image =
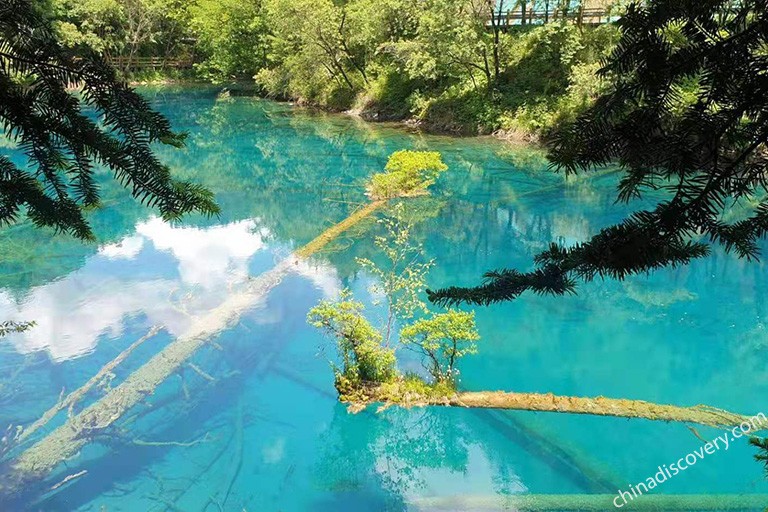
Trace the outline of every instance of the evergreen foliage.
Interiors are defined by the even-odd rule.
[[[768,12],[763,1],[749,0],[735,3],[727,0],[657,0],[644,7],[632,4],[618,23],[622,38],[599,74],[613,77],[614,87],[574,121],[558,130],[550,143],[550,156],[556,169],[569,173],[584,172],[616,162],[624,172],[618,188],[618,201],[628,202],[650,191],[666,191],[669,197],[652,209],[637,212],[619,224],[605,228],[588,241],[568,247],[555,244],[535,258],[537,268],[528,272],[505,269],[486,273],[484,284],[471,288],[453,287],[429,293],[432,301],[443,304],[469,303],[484,304],[514,299],[525,291],[558,295],[575,292],[576,281],[605,277],[619,279],[661,268],[684,265],[709,253],[712,242],[748,260],[759,258],[758,242],[768,231],[767,175],[768,161],[768,62],[765,51],[768,34]],[[726,220],[723,214],[737,203],[751,212],[738,220]]]
[[[173,179],[169,169],[156,158],[151,149],[153,142],[182,146],[186,135],[173,132],[167,119],[151,109],[148,103],[115,76],[114,70],[92,51],[67,49],[59,43],[48,21],[26,0],[0,0],[0,123],[5,133],[27,156],[28,167],[19,167],[6,156],[0,156],[0,224],[14,223],[26,214],[36,226],[49,226],[82,239],[93,239],[93,234],[83,212],[99,206],[99,191],[96,174],[100,164],[113,172],[116,179],[142,203],[158,209],[165,219],[177,219],[185,213],[196,211],[208,215],[218,214],[218,209],[209,190],[193,183]],[[98,122],[84,112],[84,107],[100,116]]]
[[[10,321],[2,321],[0,324],[0,338],[1,338],[11,333],[18,333],[26,331],[34,326],[36,322],[30,321],[24,321],[20,322]]]
[[[768,471],[768,438],[764,438],[752,437],[750,440],[750,444],[758,448],[759,452],[755,457],[757,461],[765,465],[767,473]]]
[[[764,437],[749,437],[749,444],[758,448],[758,455],[755,455],[755,460],[766,466],[765,467],[766,473],[768,473],[768,438]]]

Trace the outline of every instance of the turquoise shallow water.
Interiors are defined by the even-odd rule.
[[[408,203],[419,220],[414,234],[437,265],[429,276],[429,286],[474,283],[485,270],[506,266],[529,268],[534,254],[553,240],[573,244],[629,212],[631,207],[613,204],[615,176],[607,174],[567,181],[546,171],[546,163],[533,151],[504,147],[492,141],[423,136],[249,98],[217,99],[214,89],[146,89],[153,104],[190,136],[185,150],[159,149],[178,175],[202,182],[214,190],[224,212],[219,219],[191,218],[181,225],[167,225],[104,179],[105,208],[92,215],[100,243],[89,246],[23,225],[0,229],[0,318],[37,320],[35,330],[0,341],[0,423],[11,438],[16,425],[29,424],[155,325],[164,326],[75,407],[75,412],[102,396],[201,317],[289,253],[347,215],[361,201],[364,179],[382,168],[390,152],[403,148],[439,150],[450,167],[430,197]],[[304,321],[310,306],[348,286],[370,304],[369,279],[355,263],[355,257],[372,255],[376,227],[369,223],[358,227],[308,264],[299,265],[264,299],[254,303],[182,369],[46,480],[6,499],[8,510],[93,511],[182,511],[426,510],[426,499],[443,498],[444,510],[495,508],[498,497],[510,494],[612,494],[644,479],[702,445],[685,425],[539,413],[479,411],[439,408],[349,414],[336,400],[328,363],[328,343]],[[635,398],[682,405],[704,403],[744,413],[767,412],[765,266],[718,253],[689,267],[616,282],[598,282],[580,286],[578,296],[555,298],[527,295],[516,302],[477,310],[481,353],[461,362],[461,387]],[[654,494],[768,493],[762,472],[744,441],[712,455],[657,488]],[[88,472],[56,493],[44,495],[57,481],[84,470]],[[64,411],[36,436],[36,440],[66,419]],[[717,433],[699,427],[704,438]]]

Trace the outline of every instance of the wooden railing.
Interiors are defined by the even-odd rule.
[[[193,67],[193,60],[189,58],[142,57],[118,56],[111,56],[106,59],[112,66],[122,70],[168,69],[188,69]]]
[[[614,12],[609,9],[603,8],[575,9],[565,12],[556,9],[550,10],[523,10],[519,8],[515,10],[504,12],[500,14],[496,13],[491,18],[489,15],[486,25],[490,26],[505,27],[517,25],[538,24],[551,22],[565,19],[585,24],[598,24],[609,23],[616,20],[619,16]]]

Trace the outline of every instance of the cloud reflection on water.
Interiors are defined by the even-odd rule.
[[[92,352],[102,336],[119,337],[129,318],[143,315],[148,324],[161,324],[173,336],[183,333],[193,318],[211,310],[223,302],[227,295],[245,284],[250,277],[249,266],[254,255],[269,249],[270,232],[255,219],[250,219],[203,228],[170,225],[155,216],[137,224],[134,233],[118,242],[100,247],[97,255],[90,257],[80,269],[62,278],[31,289],[23,298],[16,298],[4,290],[0,290],[0,318],[15,320],[34,320],[38,323],[31,331],[7,337],[18,352],[25,353],[46,350],[55,362],[70,359]],[[293,267],[295,272],[309,280],[327,296],[335,295],[341,287],[334,268],[324,265],[317,266],[302,262]],[[263,323],[274,322],[278,319],[263,315],[257,320]],[[173,259],[170,265],[164,259],[167,255]]]

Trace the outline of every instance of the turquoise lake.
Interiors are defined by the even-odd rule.
[[[18,426],[29,425],[155,326],[161,327],[73,406],[74,414],[100,398],[210,311],[366,201],[363,184],[398,148],[439,150],[449,167],[428,196],[405,202],[417,221],[413,236],[436,263],[427,280],[430,288],[478,283],[484,271],[505,267],[531,269],[534,255],[553,241],[574,244],[649,203],[615,204],[616,175],[607,171],[567,179],[549,171],[540,153],[490,140],[429,136],[248,97],[220,97],[214,88],[165,88],[142,90],[177,130],[190,132],[186,149],[157,148],[177,176],[198,181],[214,191],[223,213],[216,220],[191,217],[176,225],[166,224],[103,175],[104,208],[90,215],[99,243],[85,244],[22,224],[0,229],[0,319],[36,320],[35,329],[0,340],[0,425],[5,464],[21,451],[11,443]],[[547,413],[509,412],[439,407],[349,413],[337,400],[329,361],[333,344],[305,321],[310,307],[348,287],[367,305],[376,301],[368,290],[373,280],[355,261],[360,257],[377,257],[373,241],[381,226],[372,221],[361,223],[308,262],[295,266],[266,296],[251,303],[171,377],[44,480],[3,498],[3,511],[249,511],[497,510],[509,494],[616,494],[699,448],[719,431],[681,424]],[[528,294],[511,303],[476,309],[480,352],[461,361],[461,388],[639,399],[678,405],[706,404],[744,414],[768,413],[768,273],[764,262],[750,263],[717,251],[693,265],[620,281],[598,281],[578,286],[578,295],[552,298]],[[763,467],[753,460],[754,451],[743,439],[703,459],[648,494],[768,494]],[[67,420],[66,409],[31,437],[25,448]],[[84,471],[78,478],[50,492],[59,481]],[[406,358],[403,370],[419,370],[418,362]],[[371,321],[377,322],[381,311],[372,305]],[[8,146],[0,148],[23,162]]]

